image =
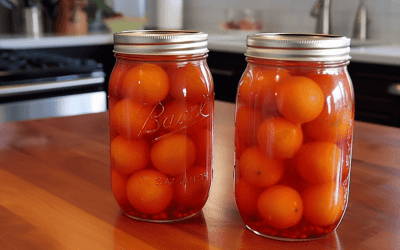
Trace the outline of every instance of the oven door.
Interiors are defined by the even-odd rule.
[[[0,84],[0,123],[13,121],[63,116],[68,116],[92,113],[103,112],[107,110],[107,95],[104,89],[105,83],[105,77],[104,72],[100,71],[84,74],[70,75],[45,79],[41,79],[41,81],[26,80],[22,82],[10,82],[6,84]]]

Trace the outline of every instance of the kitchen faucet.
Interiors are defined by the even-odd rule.
[[[329,34],[331,31],[331,19],[330,14],[331,4],[331,0],[317,0],[317,1],[313,7],[310,15],[317,18],[316,31],[316,33],[323,34]]]

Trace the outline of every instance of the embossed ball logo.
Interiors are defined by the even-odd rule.
[[[152,140],[157,141],[169,135],[182,132],[197,123],[202,121],[210,116],[207,103],[208,95],[204,97],[204,101],[200,103],[181,102],[177,102],[173,101],[166,104],[159,103],[153,106],[151,111],[146,118],[142,116],[143,112],[140,110],[148,109],[149,105],[144,103],[137,111],[138,116],[144,120],[144,122],[137,136],[138,137],[144,134],[153,134],[160,130],[160,129],[166,132]],[[157,124],[155,128],[150,130],[146,129],[147,125],[150,121]]]

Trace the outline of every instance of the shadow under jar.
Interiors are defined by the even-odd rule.
[[[119,206],[126,215],[134,219],[158,222],[170,222],[185,219],[196,215],[206,203],[211,186],[214,154],[214,91],[212,77],[206,62],[207,52],[207,34],[189,31],[128,31],[114,34],[116,64],[110,77],[109,90],[111,178],[112,191]]]
[[[280,240],[292,241],[316,239],[333,232],[341,221],[348,203],[354,116],[354,96],[353,87],[347,71],[350,39],[332,35],[259,33],[248,37],[246,57],[248,64],[238,86],[236,101],[235,140],[235,191],[237,207],[247,228],[259,235]]]

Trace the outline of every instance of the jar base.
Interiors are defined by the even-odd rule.
[[[185,217],[173,219],[149,219],[138,217],[133,216],[128,214],[124,212],[122,213],[128,217],[135,220],[146,222],[163,223],[172,223],[181,221],[186,220],[193,217],[197,216],[202,210],[200,210],[196,212]]]
[[[319,237],[307,238],[304,239],[300,238],[289,238],[277,236],[267,235],[269,234],[264,234],[251,228],[250,226],[246,225],[247,230],[248,229],[257,235],[267,238],[280,241],[298,242],[301,241],[310,241],[315,240],[326,237],[326,236],[335,231],[333,231],[327,234],[325,234]]]

